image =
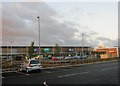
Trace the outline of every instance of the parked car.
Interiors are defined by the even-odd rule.
[[[56,57],[52,57],[52,60],[58,60],[60,59]]]
[[[24,71],[23,70],[27,72],[28,74],[30,71],[37,70],[41,71],[42,69],[41,70],[42,67],[40,61],[37,59],[33,58],[28,60],[27,60],[22,63],[21,63],[20,67],[20,71]]]
[[[61,60],[65,57],[63,56],[58,56],[57,58],[60,60]]]
[[[49,58],[47,57],[43,57],[44,58],[41,58],[45,60]]]
[[[52,60],[61,60],[65,58],[62,56],[58,56],[56,57],[52,57]]]
[[[81,59],[81,56],[74,56],[74,59]]]
[[[67,56],[63,59],[67,59],[65,60],[69,59],[73,59],[73,57],[69,56]]]
[[[18,60],[22,60],[23,58],[23,56],[17,55],[15,59]]]
[[[87,55],[83,55],[82,57],[81,55],[81,59],[87,59],[88,56]]]

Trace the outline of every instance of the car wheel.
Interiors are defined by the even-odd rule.
[[[42,72],[41,68],[39,71],[40,72]]]

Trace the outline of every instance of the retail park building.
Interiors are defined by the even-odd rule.
[[[104,47],[94,48],[91,46],[82,46],[84,47],[80,46],[59,46],[59,50],[60,56],[69,56],[82,55],[83,52],[85,56],[86,55],[89,57],[95,57],[104,58],[119,57],[119,51],[118,47],[107,47],[109,48]],[[12,56],[14,57],[20,55],[24,56],[28,56],[28,53],[30,46],[2,46],[2,57],[7,57]],[[56,46],[40,46],[40,50],[42,52],[40,52],[42,56],[54,56],[55,54],[55,50]],[[39,47],[37,46],[35,46],[34,49],[34,54],[39,54]]]

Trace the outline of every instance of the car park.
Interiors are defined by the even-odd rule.
[[[71,56],[67,56],[64,58],[65,60],[72,59],[74,58]]]
[[[65,57],[61,56],[56,56],[58,57],[52,57],[52,60],[61,60]]]
[[[47,60],[49,58],[47,57],[42,57],[43,60]]]
[[[81,56],[74,56],[74,59],[81,59]]]
[[[58,60],[60,59],[56,57],[52,57],[52,60]]]
[[[21,63],[20,67],[20,71],[26,71],[28,74],[30,71],[37,70],[41,71],[42,69],[41,70],[42,67],[40,61],[37,59],[33,58],[28,60],[27,60],[22,63]]]
[[[18,60],[22,60],[23,58],[23,56],[17,55],[15,59]]]
[[[57,56],[58,59],[61,60],[65,57],[62,56]]]
[[[87,55],[83,55],[83,57],[82,55],[80,59],[87,59],[89,57]]]

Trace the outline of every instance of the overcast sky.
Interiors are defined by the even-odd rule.
[[[35,41],[35,45],[38,45],[38,33],[39,35],[38,28],[38,21],[37,16],[40,16],[40,44],[43,45],[55,45],[55,43],[59,44],[60,45],[77,45],[81,46],[82,42],[82,33],[84,33],[83,40],[84,46],[92,46],[96,47],[100,44],[104,44],[106,47],[110,46],[114,46],[118,45],[118,3],[116,2],[3,2],[2,5],[2,44],[5,45],[30,45],[31,41]]]

